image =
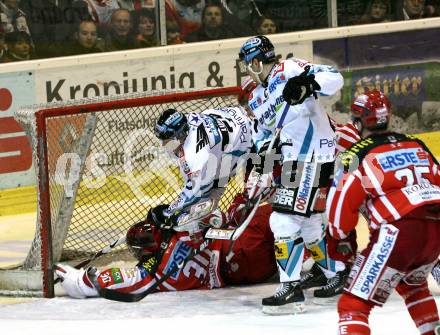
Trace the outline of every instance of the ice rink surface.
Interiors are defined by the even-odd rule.
[[[48,335],[131,334],[137,333],[147,335],[153,332],[162,334],[253,335],[291,334],[300,335],[337,335],[337,321],[336,302],[317,305],[311,296],[311,292],[307,292],[307,311],[303,314],[284,316],[269,316],[261,313],[261,298],[272,294],[278,284],[261,284],[263,285],[227,288],[209,291],[201,290],[152,294],[138,303],[123,303],[110,301],[99,298],[78,300],[67,297],[59,297],[52,299],[33,299],[13,304],[0,304],[0,334],[14,335],[43,334]],[[418,332],[407,312],[402,299],[394,294],[384,308],[374,310],[370,319],[373,335],[416,335]],[[440,306],[440,296],[435,297],[438,306]]]
[[[99,298],[79,300],[66,297],[59,297],[52,299],[35,298],[31,299],[13,298],[0,298],[0,335],[96,335],[137,334],[148,335],[152,333],[164,335],[174,334],[235,335],[337,335],[337,319],[336,302],[318,305],[313,300],[311,291],[306,292],[306,304],[307,310],[304,314],[285,316],[269,316],[261,313],[261,298],[272,295],[278,284],[273,283],[243,287],[232,287],[208,291],[199,290],[180,292],[158,293],[150,295],[140,302],[134,303],[123,303],[110,301]],[[35,221],[35,214],[0,218],[0,265],[15,264],[25,257],[33,236],[32,226]],[[418,331],[407,313],[403,300],[394,294],[384,308],[373,310],[370,320],[373,335],[417,335]],[[440,306],[440,288],[431,281],[431,288],[435,291],[437,306]]]

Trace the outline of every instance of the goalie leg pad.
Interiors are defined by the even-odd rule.
[[[61,285],[68,295],[74,298],[82,298],[98,296],[98,293],[94,286],[91,283],[88,277],[87,270],[83,269],[76,269],[68,265],[62,264],[57,264],[55,270],[56,275],[61,279]],[[92,270],[96,271],[95,269]]]

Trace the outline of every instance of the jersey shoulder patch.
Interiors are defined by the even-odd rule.
[[[394,133],[389,133],[381,135],[368,137],[357,142],[350,146],[346,151],[342,153],[341,161],[346,171],[354,169],[353,163],[357,165],[357,166],[361,165],[363,160],[368,154],[371,151],[375,148],[381,145],[389,144],[408,141],[414,142],[414,139],[404,134]]]

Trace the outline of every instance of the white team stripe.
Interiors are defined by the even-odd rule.
[[[357,139],[352,136],[346,134],[342,132],[338,134],[341,135],[338,137],[342,138],[351,143],[355,143]]]
[[[418,327],[418,329],[422,335],[429,332],[432,332],[438,324],[437,322],[430,322],[432,323],[428,323],[422,324],[422,325]]]
[[[387,223],[387,221],[381,216],[372,203],[372,201],[368,201],[367,204],[367,206],[370,212],[373,216],[377,223],[378,222],[379,224],[383,223]]]
[[[199,255],[201,254],[197,255],[193,258],[195,259],[201,263],[202,265],[207,266],[208,266],[209,262],[208,260],[201,255]]]
[[[165,281],[162,283],[160,284],[165,287],[170,291],[176,291],[176,290],[173,286],[169,284]],[[161,277],[161,276],[156,274],[156,276],[159,280]]]
[[[365,159],[362,163],[362,167],[363,166],[366,173],[366,174],[371,181],[378,194],[379,195],[383,195],[384,193],[381,187],[381,185],[379,181],[376,177],[374,173],[371,169],[367,161]]]
[[[129,290],[130,293],[139,293],[145,291],[147,289],[148,289],[156,283],[156,281],[157,280],[153,279],[146,285],[138,288],[138,289],[131,291]],[[125,289],[129,289],[135,286],[137,283],[134,284],[134,285],[127,287],[123,288]],[[123,287],[119,287],[115,286],[115,288],[121,288]]]
[[[396,209],[388,199],[385,195],[384,196],[380,196],[379,199],[384,204],[387,209],[393,216],[395,220],[399,220],[401,217],[397,210]]]
[[[373,222],[371,221],[370,220],[369,225],[370,227],[375,230],[379,228],[380,227]]]
[[[359,133],[356,131],[351,127],[345,127],[343,130],[347,132],[352,134],[353,136],[351,137],[357,140],[360,139]]]
[[[425,299],[418,300],[414,302],[407,304],[407,307],[408,309],[415,305],[428,301],[433,300],[435,299],[431,296],[432,297],[423,298]]]
[[[369,327],[368,323],[367,323],[360,321],[345,321],[343,322],[339,322],[338,326],[355,325],[361,325],[366,327],[369,328]]]

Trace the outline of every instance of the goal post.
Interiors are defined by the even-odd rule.
[[[151,207],[170,202],[178,193],[183,185],[177,164],[161,147],[153,132],[154,124],[163,110],[173,108],[186,112],[201,112],[210,108],[218,108],[237,105],[237,97],[240,91],[238,86],[197,91],[153,92],[142,95],[119,96],[88,99],[23,108],[16,112],[15,116],[23,126],[31,143],[37,179],[37,217],[35,237],[23,263],[7,269],[0,269],[0,294],[54,297],[54,263],[61,261],[75,263],[92,255],[126,232],[131,225],[143,219]],[[225,210],[233,197],[243,186],[239,177],[230,181],[220,203],[221,208]]]

